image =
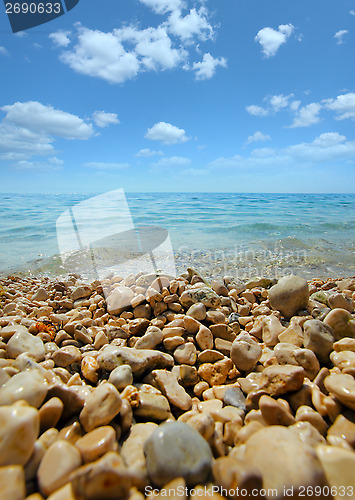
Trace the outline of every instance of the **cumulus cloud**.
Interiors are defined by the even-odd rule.
[[[209,53],[203,54],[203,59],[201,62],[197,62],[193,64],[193,68],[196,72],[195,76],[196,80],[203,80],[212,78],[216,72],[216,68],[219,66],[226,68],[227,67],[227,63],[226,59],[222,57],[220,58],[215,58]]]
[[[129,163],[122,163],[102,162],[89,162],[83,164],[83,167],[88,168],[90,168],[98,170],[120,170],[125,169],[130,167]]]
[[[161,151],[157,151],[151,150],[148,148],[144,148],[137,152],[136,155],[138,157],[147,157],[158,156],[162,156],[165,154]]]
[[[285,43],[291,35],[295,27],[291,24],[287,24],[285,25],[280,25],[277,30],[269,27],[262,28],[256,35],[254,40],[261,45],[263,54],[268,58],[274,56],[277,52],[281,45]]]
[[[163,122],[159,122],[148,129],[146,135],[145,133],[145,138],[152,140],[161,142],[164,144],[168,145],[186,142],[189,140],[184,129],[181,129],[169,123]]]
[[[318,123],[320,120],[319,114],[322,106],[318,103],[312,103],[300,108],[297,113],[292,124],[291,124],[290,128],[303,127],[307,127],[314,124]]]
[[[56,47],[66,47],[70,44],[70,40],[69,36],[71,32],[69,31],[63,31],[59,30],[59,31],[49,34],[49,38],[52,40]]]
[[[5,47],[1,46],[0,47],[0,54],[3,55],[8,56],[9,54],[9,53]]]
[[[97,112],[93,113],[92,118],[94,122],[98,127],[103,128],[108,126],[112,124],[119,124],[120,122],[116,113],[109,113],[102,111],[95,111]]]
[[[327,109],[331,110],[336,112],[337,116],[335,117],[339,120],[347,119],[348,118],[355,119],[355,93],[348,93],[346,94],[340,95],[335,99],[330,98],[322,101]]]
[[[284,110],[288,109],[289,110],[296,111],[300,105],[300,101],[293,100],[293,94],[286,95],[282,94],[277,95],[267,96],[263,99],[266,104],[264,107],[257,105],[251,105],[246,107],[247,112],[252,115],[257,116],[267,116],[274,113]]]
[[[203,79],[212,77],[215,73],[218,66],[226,67],[226,61],[223,57],[215,58],[209,54],[205,54],[201,62],[190,63],[190,58],[195,57],[194,52],[200,53],[200,43],[213,38],[215,33],[215,29],[210,22],[208,9],[203,5],[198,8],[187,9],[187,4],[179,0],[140,0],[143,4],[152,9],[157,13],[166,16],[160,24],[143,29],[137,24],[125,24],[121,27],[108,32],[94,30],[78,25],[76,33],[72,36],[73,42],[71,48],[66,48],[70,41],[65,32],[57,32],[50,35],[55,44],[64,48],[60,56],[60,60],[78,73],[99,78],[113,84],[119,84],[134,78],[142,72],[171,70],[177,68],[196,72],[196,79]]]
[[[248,144],[259,141],[264,142],[270,140],[271,140],[271,138],[270,136],[259,131],[256,131],[253,135],[249,136],[247,140],[247,144]]]
[[[156,162],[152,164],[153,169],[159,171],[165,169],[188,167],[191,163],[191,159],[185,157],[173,156],[174,157],[167,158],[163,158]]]
[[[336,40],[338,45],[345,43],[343,39],[345,35],[349,33],[349,31],[347,30],[341,30],[337,32],[336,32],[334,36],[334,37]]]
[[[254,116],[265,116],[269,115],[269,110],[257,105],[250,105],[246,107],[246,109],[248,113]]]

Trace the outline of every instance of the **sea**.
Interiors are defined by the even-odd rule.
[[[180,274],[190,267],[207,278],[221,278],[226,275],[248,280],[256,276],[277,278],[293,273],[309,279],[349,277],[355,275],[355,194],[255,194],[233,193],[125,193],[120,190],[109,193],[69,194],[0,194],[0,275],[64,276],[73,272],[85,278],[94,278],[97,264],[99,277],[140,271],[145,272],[143,261],[153,262],[153,268],[168,274]]]

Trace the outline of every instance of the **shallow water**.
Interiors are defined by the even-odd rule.
[[[127,193],[126,197],[134,226],[158,226],[168,231],[178,273],[182,272],[189,264],[209,276],[228,274],[245,278],[256,275],[265,275],[277,278],[292,271],[307,277],[355,276],[355,195],[345,194],[244,194],[206,193]],[[0,273],[7,274],[22,271],[34,273],[57,274],[73,271],[83,275],[88,274],[87,262],[79,255],[72,255],[63,267],[57,240],[56,220],[64,211],[95,195],[92,194],[46,194],[40,195],[0,194]],[[110,270],[115,271],[114,264],[123,260],[128,270],[129,250],[122,247],[122,238],[116,238],[116,242],[111,242],[100,255],[105,272]],[[87,215],[92,224],[107,229],[115,222],[115,210],[100,211],[100,216],[94,211]],[[167,262],[171,257],[168,250],[166,256]]]

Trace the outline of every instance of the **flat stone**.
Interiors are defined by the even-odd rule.
[[[71,294],[71,298],[73,301],[77,301],[75,300],[86,298],[90,296],[92,291],[90,286],[86,285],[81,285],[77,287],[76,287]]]
[[[178,383],[177,379],[173,373],[165,370],[154,370],[152,374],[161,391],[167,398],[170,403],[178,408],[185,411],[189,410],[192,405],[192,398],[188,395],[183,387]]]
[[[39,288],[32,297],[31,300],[34,301],[44,301],[48,300],[49,297],[47,291],[43,288]]]
[[[230,405],[240,409],[244,411],[246,410],[245,405],[245,401],[246,399],[243,393],[240,388],[236,387],[231,387],[226,389],[223,395],[223,401],[225,405]]]
[[[101,426],[91,431],[76,441],[75,445],[80,451],[83,462],[85,463],[94,461],[98,459],[106,453],[110,451],[117,451],[118,445],[114,428],[110,426]]]
[[[272,396],[277,396],[288,393],[288,392],[297,391],[301,388],[304,378],[304,369],[298,366],[288,365],[271,365],[264,369],[261,375],[259,389],[265,391]]]
[[[147,329],[147,330],[145,334],[139,339],[138,340],[135,345],[135,349],[153,349],[160,344],[163,340],[163,334],[162,332],[159,328],[152,326]]]
[[[199,363],[213,363],[217,361],[222,360],[224,359],[224,355],[218,351],[216,350],[211,349],[207,349],[198,354],[198,359]]]
[[[246,443],[244,458],[244,462],[255,468],[261,472],[263,480],[263,488],[277,490],[276,498],[283,498],[284,488],[293,488],[293,496],[297,495],[300,487],[308,488],[306,487],[325,486],[327,483],[324,473],[315,451],[312,447],[304,443],[295,435],[286,428],[278,425],[262,428],[249,437]]]
[[[115,315],[120,313],[128,306],[129,306],[132,300],[135,296],[135,294],[130,288],[123,285],[119,285],[113,290],[107,298],[106,303],[107,301],[107,311],[111,314]]]
[[[42,405],[39,411],[40,419],[40,428],[42,433],[48,429],[56,426],[63,412],[64,404],[59,398],[56,397],[49,399],[46,403]]]
[[[235,339],[232,345],[231,350],[231,358],[238,370],[243,371],[251,371],[262,356],[262,349],[259,343],[252,339],[252,337],[246,333],[242,333]]]
[[[336,397],[339,401],[350,409],[355,410],[355,378],[348,374],[332,374],[324,379],[324,384],[327,390]]]
[[[29,459],[33,451],[35,443],[39,433],[39,414],[37,409],[31,407],[18,404],[10,406],[0,406],[0,466],[11,465],[24,465]]]
[[[332,347],[334,340],[332,329],[327,325],[321,321],[315,319],[306,321],[303,326],[304,332],[304,347],[312,350],[316,354],[320,361],[325,363],[328,361],[330,352],[332,351]]]
[[[141,418],[150,419],[158,421],[163,421],[170,417],[170,408],[169,403],[166,397],[160,394],[156,394],[139,391],[139,403],[138,407],[134,409],[134,415]]]
[[[86,399],[84,407],[79,416],[80,421],[87,433],[97,427],[108,424],[120,411],[122,404],[122,399],[119,393],[113,384],[109,383],[105,383],[98,385],[94,390]]]
[[[53,353],[52,358],[56,365],[57,366],[65,368],[76,362],[80,362],[82,354],[78,348],[72,345],[68,345],[57,350]]]
[[[37,337],[33,335],[28,332],[23,331],[19,331],[13,335],[8,342],[6,352],[8,357],[13,359],[17,358],[20,354],[25,353],[32,357],[36,361],[42,361],[45,356],[45,351],[44,344],[41,338]]]
[[[340,500],[347,497],[350,498],[354,496],[354,489],[355,485],[354,481],[355,459],[355,453],[335,446],[331,446],[319,445],[316,450],[318,458],[321,463],[330,487],[334,487],[334,500]]]
[[[332,309],[339,308],[347,310],[351,313],[354,311],[354,306],[352,300],[348,297],[340,293],[335,293],[330,295],[328,299],[328,304]]]
[[[308,284],[305,279],[293,275],[287,276],[280,279],[277,284],[270,288],[268,296],[269,301],[272,308],[278,310],[284,317],[289,318],[295,315],[298,311],[306,308],[308,304],[309,294]]]
[[[0,389],[0,405],[10,405],[15,402],[20,400],[24,400],[34,407],[39,408],[43,402],[48,392],[48,385],[46,379],[36,370],[25,370],[27,371],[20,372],[12,376]]]
[[[68,386],[63,383],[57,383],[50,387],[48,394],[49,397],[58,397],[63,403],[64,407],[62,417],[64,421],[73,415],[74,415],[79,413],[83,407],[85,403],[85,396],[84,392],[80,392],[81,386]]]
[[[156,369],[171,368],[174,364],[173,358],[168,354],[156,350],[144,349],[138,349],[126,347],[118,347],[110,345],[103,349],[97,358],[98,363],[101,368],[108,371],[111,371],[118,366],[126,364],[131,366],[133,374],[138,377],[144,373]]]
[[[13,500],[24,500],[26,495],[26,488],[24,471],[22,467],[18,465],[10,465],[12,466],[0,467],[0,498],[4,499]]]
[[[67,441],[62,440],[58,440],[51,445],[46,452],[39,467],[37,476],[39,488],[43,495],[47,496],[66,484],[69,480],[70,473],[77,469],[82,464],[80,453],[78,449]]]
[[[152,433],[145,443],[144,448],[148,473],[151,480],[158,486],[162,486],[175,478],[182,477],[186,480],[187,485],[193,486],[206,480],[212,467],[213,457],[210,447],[197,430],[182,422],[169,422],[162,425]]]

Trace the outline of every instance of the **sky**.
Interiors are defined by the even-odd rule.
[[[0,6],[0,146],[1,192],[17,193],[94,193],[121,188],[128,192],[295,192],[355,193],[355,0],[349,0],[145,0],[80,0],[77,6],[63,16],[43,25],[16,34],[12,33],[3,2]]]

